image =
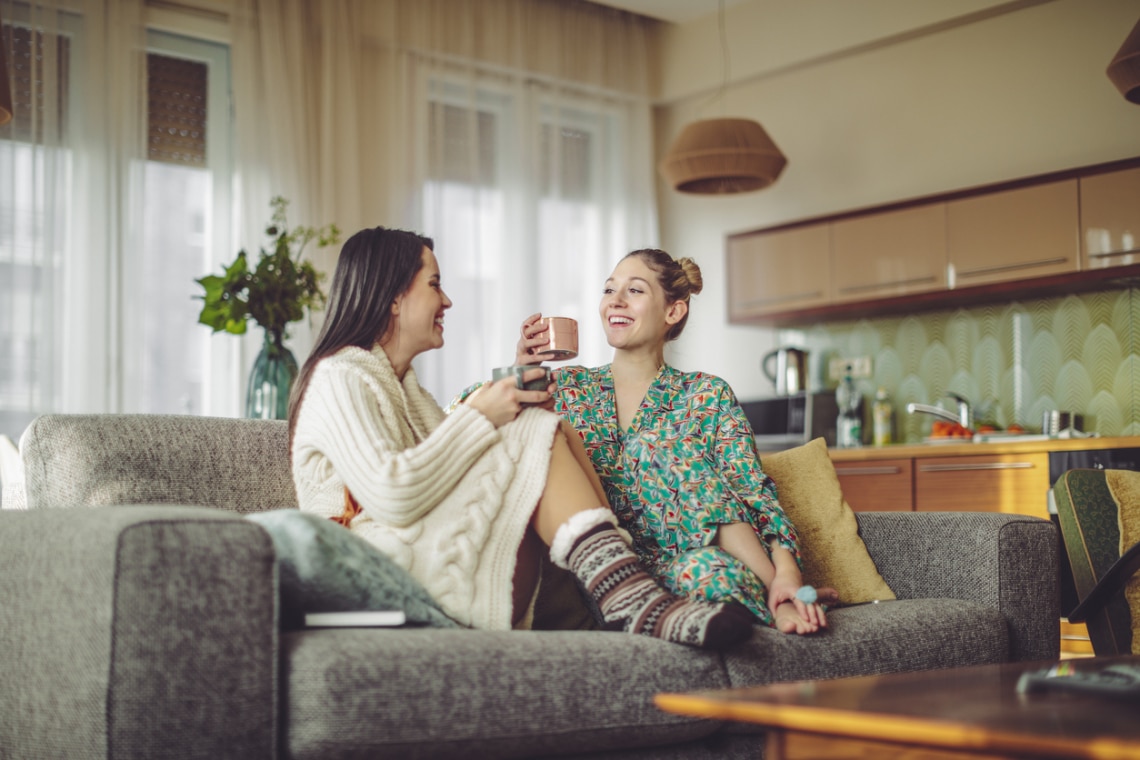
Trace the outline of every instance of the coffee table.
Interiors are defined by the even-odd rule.
[[[774,684],[766,686],[655,696],[655,704],[664,711],[705,718],[754,723],[768,728],[765,760],[797,758],[895,758],[1006,757],[1140,759],[1140,701],[1056,691],[1018,695],[1016,687],[1020,674],[1057,663],[1038,662],[984,666],[888,675]],[[1064,661],[1078,670],[1095,670],[1115,662],[1140,662],[1140,656],[1085,658]]]

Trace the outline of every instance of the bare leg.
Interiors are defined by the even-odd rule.
[[[564,419],[554,438],[547,483],[524,540],[520,546],[515,570],[513,590],[514,623],[520,620],[531,600],[537,586],[539,561],[542,544],[550,545],[558,528],[576,512],[608,505],[600,482],[577,433]]]
[[[577,431],[569,422],[564,419],[561,422],[561,429],[566,438],[570,449],[582,469],[590,480],[597,494],[598,504],[608,506],[608,500],[603,486],[591,460]]]
[[[596,482],[597,477],[587,459],[585,463],[589,474],[573,452],[565,431],[561,428],[555,435],[546,485],[531,523],[546,546],[551,544],[558,528],[575,513],[601,506],[609,507],[604,495],[599,493],[600,481],[597,490],[591,481],[590,474]],[[570,432],[574,439],[578,440],[577,432]]]

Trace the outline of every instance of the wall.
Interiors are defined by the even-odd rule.
[[[1104,435],[1140,435],[1140,338],[1134,329],[1140,319],[1140,290],[1125,289],[930,312],[919,315],[822,323],[800,330],[779,330],[779,341],[809,349],[809,387],[834,386],[827,373],[831,357],[869,356],[872,360],[872,377],[856,381],[869,406],[876,389],[885,388],[893,400],[896,440],[915,442],[930,434],[931,415],[904,413],[907,402],[938,404],[953,411],[955,402],[944,400],[949,390],[973,402],[976,420],[994,423],[1003,429],[1016,422],[1032,433],[1040,429],[1043,411],[1058,409],[1084,414],[1083,430]],[[869,437],[869,413],[865,429]]]
[[[810,335],[809,347],[845,349],[869,340],[881,347],[893,344],[901,329],[927,346],[947,331],[985,332],[991,324],[990,310],[909,315],[903,319],[812,325],[790,334],[764,328],[727,325],[724,289],[724,235],[799,219],[1140,155],[1140,108],[1122,99],[1103,71],[1140,15],[1140,0],[1058,0],[1031,2],[900,3],[895,0],[844,2],[753,0],[726,11],[733,75],[721,98],[715,97],[722,71],[715,17],[672,29],[662,40],[662,93],[656,116],[658,158],[688,120],[724,115],[758,119],[789,158],[788,168],[772,188],[737,196],[687,196],[660,185],[661,245],[675,254],[694,257],[702,267],[707,290],[695,299],[687,332],[670,349],[669,360],[682,369],[700,368],[724,376],[742,398],[769,395],[773,388],[759,370],[760,356],[784,340]],[[1063,337],[1074,302],[1120,337],[1138,326],[1130,306],[1122,322],[1103,322],[1100,295],[996,306],[995,314],[1027,313],[1033,329],[1060,332],[1061,369],[1073,361]],[[1039,426],[1033,410],[1041,404],[1094,404],[1082,395],[1051,398],[1063,377],[1036,377],[1026,392],[1040,395],[1003,412]],[[997,363],[956,362],[953,367],[970,375],[954,382],[989,388],[995,377],[974,372],[1005,373],[1027,359],[1004,352]],[[973,14],[958,18],[904,17],[916,6]],[[781,40],[780,58],[763,60],[761,40]],[[932,374],[912,393],[932,396],[943,391]],[[1136,362],[1137,347],[1124,339],[1121,362]],[[1114,403],[1133,409],[1140,397],[1134,392]],[[1106,365],[1086,368],[1095,377],[1115,370]],[[803,40],[804,56],[797,58],[790,40]],[[1133,291],[1117,291],[1115,299],[1132,303]],[[846,49],[831,53],[820,40]]]

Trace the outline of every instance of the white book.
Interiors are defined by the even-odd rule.
[[[347,611],[307,613],[305,617],[305,623],[307,627],[362,627],[399,626],[406,623],[406,616],[403,610],[363,610],[361,611]]]

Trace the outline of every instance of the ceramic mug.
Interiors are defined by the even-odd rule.
[[[544,317],[538,321],[547,326],[547,344],[533,348],[535,354],[549,357],[552,361],[561,361],[575,358],[578,354],[578,326],[575,319],[564,317]]]
[[[518,389],[544,391],[548,388],[550,381],[550,368],[540,365],[512,365],[493,369],[492,374],[493,382],[514,375]],[[543,371],[543,376],[524,382],[524,375],[527,371],[538,369]]]

